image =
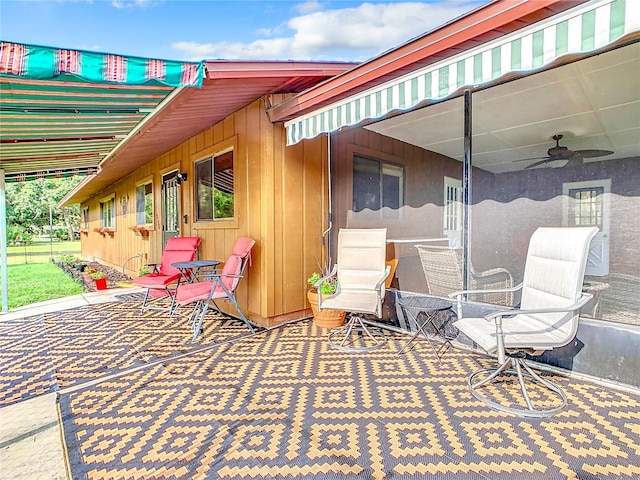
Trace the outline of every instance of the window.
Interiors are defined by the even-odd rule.
[[[100,209],[101,227],[106,228],[115,228],[115,195],[105,199],[100,202]]]
[[[138,225],[153,224],[153,198],[152,183],[150,182],[136,186],[136,224]]]
[[[450,177],[444,177],[444,209],[443,228],[444,232],[451,231],[458,231],[462,230],[462,196],[461,181]]]
[[[223,153],[195,163],[195,169],[196,221],[210,221],[218,219],[228,219],[234,217],[234,185],[233,150]]]
[[[449,246],[453,247],[457,247],[461,245],[462,224],[462,194],[461,181],[457,179],[445,176],[444,181],[443,220],[443,234],[449,239]]]
[[[83,227],[81,227],[85,230],[89,230],[89,208],[87,207],[83,207],[82,210],[82,219]]]
[[[569,226],[597,226],[602,228],[603,208],[603,200],[604,187],[587,187],[581,188],[569,189],[569,195],[574,200],[570,204],[568,220]]]
[[[355,154],[353,165],[353,211],[357,212],[367,208],[373,210],[378,210],[384,207],[388,207],[392,209],[398,209],[404,205],[404,168],[399,166],[360,156]]]

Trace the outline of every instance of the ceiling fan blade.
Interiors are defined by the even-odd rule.
[[[605,150],[592,149],[588,149],[586,150],[581,150],[575,151],[576,154],[583,158],[592,158],[610,155],[614,153],[613,151]]]
[[[525,169],[531,169],[544,164],[549,163],[547,162],[554,160],[550,157],[547,157],[544,159],[529,165],[524,168]],[[528,159],[526,160],[530,160],[532,159]]]
[[[543,157],[536,157],[520,159],[513,160],[512,162],[519,162],[537,160],[547,160],[551,158],[552,157],[545,156]]]
[[[583,161],[575,156],[571,158],[573,159],[569,159],[561,157],[547,157],[543,160],[534,163],[525,167],[524,169],[532,169],[544,165],[548,166],[550,168],[561,168],[567,166],[571,162],[576,160]],[[557,164],[557,162],[564,162],[561,164]]]

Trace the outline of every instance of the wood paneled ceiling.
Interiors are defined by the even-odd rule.
[[[99,174],[84,181],[64,201],[65,205],[82,202],[145,164],[220,121],[264,95],[286,93],[298,93],[353,66],[349,63],[331,62],[327,63],[307,62],[251,62],[207,61],[206,76],[201,88],[186,88],[175,91],[148,119],[136,126],[122,142],[102,162]]]
[[[0,167],[4,170],[7,181],[26,180],[36,177],[65,175],[71,173],[92,173],[64,203],[69,204],[81,202],[152,160],[264,95],[284,93],[297,93],[353,67],[352,63],[332,62],[294,62],[206,61],[206,78],[201,88],[174,88],[161,85],[134,86],[91,83],[69,76],[53,81],[6,77],[0,78],[0,112],[1,132]]]

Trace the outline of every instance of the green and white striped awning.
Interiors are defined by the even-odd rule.
[[[568,55],[584,55],[602,49],[631,33],[640,31],[640,0],[594,0],[555,16],[440,62],[436,63],[286,122],[287,144],[292,145],[304,139],[313,138],[320,134],[333,132],[343,127],[356,125],[365,120],[380,118],[391,112],[408,110],[424,102],[441,100],[465,88],[472,88],[488,84],[508,75],[528,73],[541,69]]]

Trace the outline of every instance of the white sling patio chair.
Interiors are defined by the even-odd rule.
[[[525,362],[525,354],[537,356],[546,351],[565,346],[574,339],[578,327],[579,309],[591,299],[591,295],[582,291],[585,268],[591,240],[599,230],[594,227],[578,227],[574,228],[538,228],[531,237],[525,267],[523,282],[513,290],[522,289],[522,298],[520,308],[500,311],[481,318],[465,318],[462,309],[463,291],[449,295],[458,299],[458,320],[454,325],[489,354],[497,354],[499,367],[492,369],[483,369],[472,373],[468,380],[473,395],[492,408],[522,416],[541,417],[552,415],[566,405],[567,397],[560,387],[536,374]],[[492,389],[504,379],[504,375],[517,377],[524,403],[506,400],[506,395],[496,395]],[[527,390],[526,380],[536,389],[537,408],[533,403]],[[539,395],[540,388],[548,394],[552,392],[553,403],[546,397]]]
[[[332,331],[328,336],[329,343],[333,348],[350,352],[358,352],[367,351],[383,345],[386,340],[384,334],[380,329],[366,325],[365,315],[374,315],[379,318],[382,316],[382,305],[385,295],[385,281],[390,271],[390,267],[386,265],[386,229],[340,229],[338,236],[337,262],[329,277],[337,275],[337,292],[331,296],[324,299],[318,293],[318,306],[320,310],[329,309],[347,311],[348,319],[344,326]],[[315,286],[320,292],[319,286],[326,277],[317,282]]]

